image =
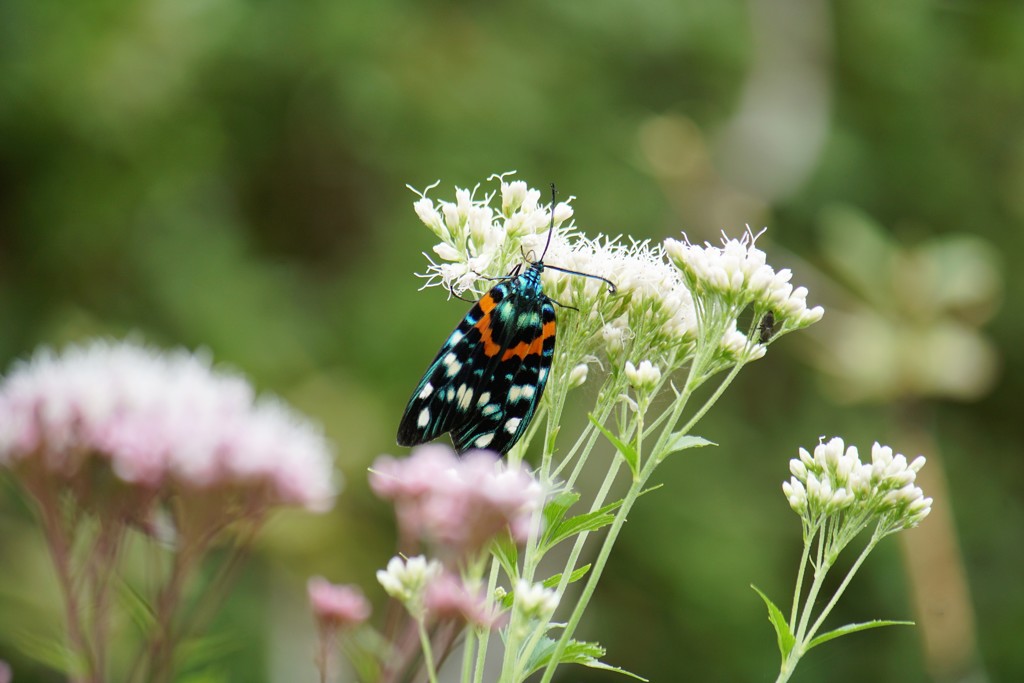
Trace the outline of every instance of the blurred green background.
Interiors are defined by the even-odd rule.
[[[1024,6],[1011,0],[924,2],[791,0],[482,2],[219,0],[8,0],[0,4],[0,360],[4,369],[39,345],[134,332],[156,345],[202,347],[324,423],[336,444],[347,488],[329,515],[283,514],[272,523],[216,626],[226,636],[222,655],[192,672],[206,681],[313,681],[304,578],[313,573],[363,584],[379,599],[372,575],[394,551],[391,510],[368,494],[364,469],[380,452],[397,453],[393,434],[410,389],[466,306],[413,278],[433,240],[414,215],[407,183],[420,189],[440,178],[439,198],[513,168],[535,188],[553,181],[576,200],[576,223],[585,230],[660,240],[685,230],[694,242],[768,225],[759,243],[775,267],[791,267],[827,312],[821,325],[783,340],[746,370],[699,430],[722,447],[681,455],[658,472],[665,487],[643,499],[632,516],[580,635],[608,646],[607,660],[657,681],[764,681],[777,672],[775,639],[751,582],[785,605],[800,552],[799,526],[779,490],[797,447],[837,433],[867,450],[876,438],[911,456],[924,451],[935,479],[923,485],[942,504],[920,529],[883,544],[856,580],[832,622],[914,618],[922,626],[864,632],[811,653],[794,681],[1024,681],[1024,473],[1020,397],[1024,388],[1024,292],[1012,264],[1024,246]],[[30,512],[10,480],[0,488],[0,658],[12,663],[17,682],[60,680],[22,651],[60,623],[55,584]],[[611,681],[613,674],[566,669],[563,681]]]

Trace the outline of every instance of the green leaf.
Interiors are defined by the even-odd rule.
[[[491,546],[491,551],[513,583],[518,579],[518,549],[509,532],[506,531],[495,538]]]
[[[23,630],[13,630],[9,635],[18,651],[26,656],[51,668],[66,674],[71,678],[83,677],[87,669],[85,660],[76,653],[63,642],[63,638],[50,638],[45,636],[33,634]]]
[[[125,611],[142,633],[151,633],[157,626],[157,621],[154,611],[145,597],[126,581],[116,581],[115,584],[120,602]]]
[[[175,654],[176,659],[189,667],[197,668],[222,661],[231,653],[239,651],[242,645],[237,637],[224,634],[189,638],[180,643]]]
[[[589,419],[616,448],[622,455],[630,469],[633,475],[634,481],[639,475],[639,455],[635,448],[624,442],[614,435],[601,424],[593,414],[588,414]]]
[[[782,613],[766,595],[754,585],[750,586],[757,592],[765,603],[769,613],[769,619],[775,629],[777,636],[778,645],[782,659],[785,660],[795,645],[795,638],[785,618]]]
[[[614,522],[614,517],[611,513],[623,504],[623,498],[595,510],[572,517],[551,528],[546,529],[541,546],[543,554],[551,548],[566,539],[585,531],[595,531]],[[658,484],[642,491],[638,497],[660,488],[664,484]]]
[[[605,649],[599,644],[589,642],[570,640],[559,659],[557,664],[579,664],[590,668],[616,672],[646,683],[647,679],[620,668],[601,662],[599,658],[605,655]],[[557,647],[557,641],[547,637],[543,637],[534,650],[527,667],[527,676],[546,667],[551,660]]]
[[[566,539],[584,532],[595,531],[614,522],[614,515],[608,513],[604,507],[595,511],[575,516],[563,522],[546,533],[543,544],[544,552]],[[619,501],[613,505],[617,507],[623,501]]]
[[[588,572],[591,567],[590,563],[578,568],[571,573],[569,579],[569,584],[576,582],[583,578]],[[546,588],[555,588],[561,581],[563,573],[558,573],[545,580],[542,585]]]
[[[671,434],[663,452],[659,455],[659,462],[663,460],[669,455],[673,453],[692,448],[711,446],[717,446],[717,444],[701,437],[676,432]]]
[[[581,495],[573,490],[567,490],[558,493],[545,505],[543,513],[545,524],[545,529],[551,529],[556,527],[561,521],[568,510],[580,499]]]
[[[228,673],[220,670],[205,669],[201,671],[195,671],[181,674],[175,679],[177,683],[228,683],[229,680]]]
[[[885,626],[902,625],[907,625],[912,626],[916,624],[911,621],[877,620],[873,621],[846,625],[820,635],[815,638],[807,645],[806,650],[809,650],[818,645],[841,636],[861,631]]]

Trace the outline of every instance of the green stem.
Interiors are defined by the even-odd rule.
[[[799,660],[799,656],[794,657],[794,653],[796,652],[796,647],[783,662],[780,672],[776,680],[776,683],[786,683],[789,679],[794,671]]]
[[[802,553],[799,565],[797,578],[793,596],[791,614],[789,623],[791,630],[796,623],[806,568],[809,558],[811,545],[819,527],[817,526],[810,527],[810,533],[805,533]]]
[[[590,532],[580,532],[564,568],[555,593],[560,597],[564,595]],[[616,457],[607,472],[604,480],[590,507],[590,513],[603,506],[609,495],[611,488],[624,461],[621,457]],[[522,654],[516,665],[516,675],[519,676],[521,670],[529,660],[533,652],[547,631],[546,624],[541,624],[533,633],[523,649]]]
[[[438,683],[437,673],[435,667],[431,644],[425,626],[424,620],[421,617],[417,622],[419,636],[424,658],[424,665],[426,669],[430,683]]]
[[[479,644],[476,657],[475,671],[473,677],[473,683],[482,683],[484,671],[486,663],[486,655],[489,641],[490,629],[486,629],[479,637]],[[487,596],[493,596],[497,585],[497,581],[500,570],[500,564],[496,558],[492,558],[491,563],[491,568],[488,583]],[[470,680],[464,677],[464,681]]]
[[[72,683],[97,682],[93,653],[82,627],[82,616],[72,562],[72,541],[73,533],[68,533],[61,519],[61,508],[59,495],[51,495],[45,483],[37,487],[25,485],[37,500],[48,550],[55,568],[63,594],[67,632],[70,648],[78,658],[74,663],[74,672],[69,677]],[[85,669],[84,674],[79,669],[84,665]]]
[[[821,528],[818,535],[814,577],[805,600],[801,614],[800,623],[794,634],[796,642],[793,651],[798,651],[806,640],[805,636],[816,599],[826,576],[831,566],[825,560],[824,547],[826,543],[825,537],[827,533],[826,528]]]
[[[745,364],[744,362],[739,362],[732,368],[727,376],[718,386],[715,391],[679,432],[686,435],[717,401],[732,382]],[[664,446],[663,440],[671,436],[670,429],[666,429],[662,433],[657,446]],[[687,396],[700,385],[698,384],[690,387],[688,380]],[[675,420],[669,423],[674,424]]]
[[[643,466],[639,475],[635,477],[617,513],[591,570],[588,579],[544,672],[541,683],[550,683],[559,662],[595,591],[612,549],[631,508],[644,489],[646,483],[661,460],[673,433],[673,428],[677,423],[693,391],[699,384],[704,365],[703,358],[695,358],[690,368],[684,390],[670,408],[671,414],[659,436],[648,460]],[[712,395],[688,422],[681,432],[685,435],[718,399],[744,365],[738,362]],[[621,463],[621,458],[615,458],[615,464]],[[562,576],[564,582],[569,572]]]
[[[460,680],[469,682],[472,678],[473,672],[474,653],[476,645],[476,633],[474,627],[467,627],[465,634],[465,638],[463,648],[463,655],[462,672]]]
[[[640,477],[633,481],[615,517],[592,568],[584,588],[556,646],[555,650],[543,674],[542,683],[549,683],[560,660],[594,593],[613,546],[632,506],[643,489],[643,486],[653,467],[645,467]],[[648,465],[656,461],[652,458]],[[617,458],[616,462],[622,460]]]
[[[879,538],[873,536],[851,567],[833,596],[829,602],[822,611],[818,618],[811,627],[806,636],[807,641],[812,640],[814,636],[838,601],[867,557],[878,542]]]

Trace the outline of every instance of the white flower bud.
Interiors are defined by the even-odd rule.
[[[588,366],[586,363],[582,363],[575,366],[570,373],[568,379],[569,388],[575,388],[580,386],[585,383],[588,377]]]
[[[510,183],[501,182],[502,207],[502,211],[505,216],[511,216],[515,211],[519,209],[527,195],[528,187],[524,181],[514,181]]]
[[[414,203],[414,209],[417,215],[424,224],[441,239],[448,239],[449,233],[441,219],[431,200],[425,197],[422,197]]]
[[[458,261],[462,259],[462,254],[454,247],[447,243],[442,242],[433,247],[433,251],[442,259],[448,261]]]
[[[806,479],[808,473],[805,465],[802,460],[798,458],[790,459],[790,471],[796,478],[801,480]]]
[[[555,206],[554,213],[554,222],[556,226],[560,225],[570,219],[573,214],[573,210],[570,205],[564,202],[560,202]]]
[[[637,391],[648,392],[654,389],[661,379],[661,371],[649,361],[645,360],[640,362],[639,367],[635,367],[631,362],[627,361],[625,368],[625,373],[631,384]]]
[[[558,606],[559,600],[556,591],[546,588],[540,583],[530,584],[523,580],[519,580],[516,585],[514,607],[529,619],[545,619],[551,615]]]

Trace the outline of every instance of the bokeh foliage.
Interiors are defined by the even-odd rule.
[[[511,168],[537,188],[551,181],[576,199],[576,224],[587,230],[658,239],[686,230],[695,241],[766,224],[763,246],[775,266],[792,266],[816,303],[841,306],[844,298],[821,256],[822,218],[840,206],[861,212],[907,247],[958,232],[978,236],[1002,253],[1007,269],[1004,306],[986,328],[1003,368],[989,394],[969,403],[906,395],[887,401],[838,404],[807,358],[825,338],[787,339],[749,368],[704,424],[703,436],[722,444],[664,465],[664,488],[644,498],[627,526],[583,635],[608,645],[608,661],[658,680],[768,680],[775,667],[774,639],[750,582],[781,599],[789,589],[799,550],[798,525],[779,490],[788,458],[826,432],[866,447],[877,437],[900,450],[898,416],[910,404],[942,451],[974,602],[983,667],[993,681],[1024,680],[1020,630],[1024,621],[1024,496],[1019,397],[1024,390],[1022,282],[1011,265],[1024,244],[1024,5],[1006,0],[883,2],[649,0],[645,3],[570,1],[522,3],[287,0],[10,0],[0,4],[0,359],[4,368],[37,345],[133,332],[161,345],[201,346],[322,421],[336,442],[347,488],[334,512],[320,519],[291,513],[276,520],[219,622],[228,642],[194,672],[194,680],[312,680],[303,587],[311,572],[368,585],[393,550],[390,512],[366,493],[365,467],[379,452],[396,452],[392,437],[407,393],[464,308],[436,291],[416,293],[422,252],[431,242],[411,211],[410,185],[469,186]],[[13,664],[18,681],[57,680],[19,650],[59,624],[52,579],[29,510],[6,480],[0,496],[0,656]],[[928,680],[913,628],[857,634],[809,657],[797,680]],[[896,543],[873,556],[836,619],[903,618],[913,616]],[[565,680],[610,680],[610,675],[575,672]]]

